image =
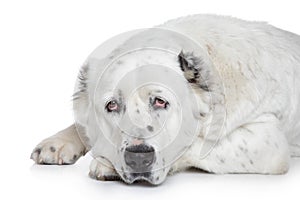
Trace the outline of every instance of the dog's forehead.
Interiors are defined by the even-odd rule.
[[[167,74],[167,71],[174,71],[179,74],[181,74],[179,66],[178,59],[177,55],[169,52],[153,50],[151,49],[140,49],[142,50],[130,52],[119,57],[111,60],[103,70],[100,74],[97,84],[101,84],[102,91],[113,91],[115,92],[117,88],[122,88],[123,93],[130,92],[128,89],[129,88],[133,89],[135,85],[138,88],[141,81],[146,75],[150,79],[159,74],[163,72]],[[155,89],[153,86],[152,88],[148,88],[148,90]],[[149,70],[152,70],[152,73],[149,73]],[[166,75],[165,78],[169,78]]]

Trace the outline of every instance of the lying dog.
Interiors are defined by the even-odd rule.
[[[264,23],[244,21],[232,18],[209,15],[195,15],[170,21],[160,26],[133,34],[102,58],[93,55],[88,58],[80,71],[74,95],[74,102],[75,123],[66,129],[43,141],[34,149],[31,158],[38,164],[73,164],[88,151],[92,151],[94,158],[90,167],[90,176],[100,180],[122,179],[129,184],[137,180],[145,180],[153,184],[161,184],[167,175],[193,167],[214,173],[241,173],[282,174],[288,172],[290,156],[300,156],[299,135],[300,121],[300,36],[281,30]]]

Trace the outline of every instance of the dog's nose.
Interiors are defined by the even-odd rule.
[[[153,147],[143,144],[139,144],[141,145],[133,145],[126,148],[125,151],[124,156],[126,165],[127,165],[136,172],[144,172],[150,169],[155,160],[155,152]]]

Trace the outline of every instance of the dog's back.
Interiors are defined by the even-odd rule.
[[[252,22],[241,20],[236,18],[211,15],[193,15],[186,17],[180,18],[169,21],[158,27],[174,30],[182,33],[198,42],[204,48],[206,48],[209,57],[218,71],[224,82],[226,92],[225,96],[228,110],[227,123],[228,129],[234,129],[242,124],[264,112],[274,112],[281,122],[281,127],[287,135],[289,141],[293,141],[298,134],[300,127],[300,91],[299,87],[300,83],[300,36],[277,28],[263,22]],[[240,117],[236,118],[236,112],[239,112]]]

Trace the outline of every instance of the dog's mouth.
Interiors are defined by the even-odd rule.
[[[144,172],[132,172],[118,171],[119,174],[123,181],[128,184],[137,183],[146,183],[152,185],[157,185],[161,184],[165,180],[170,167],[166,167],[159,170],[150,171]]]
[[[151,172],[145,172],[141,173],[123,173],[121,176],[124,181],[129,184],[131,184],[135,182],[139,182],[144,181],[154,185],[155,184],[153,178],[153,176]]]

